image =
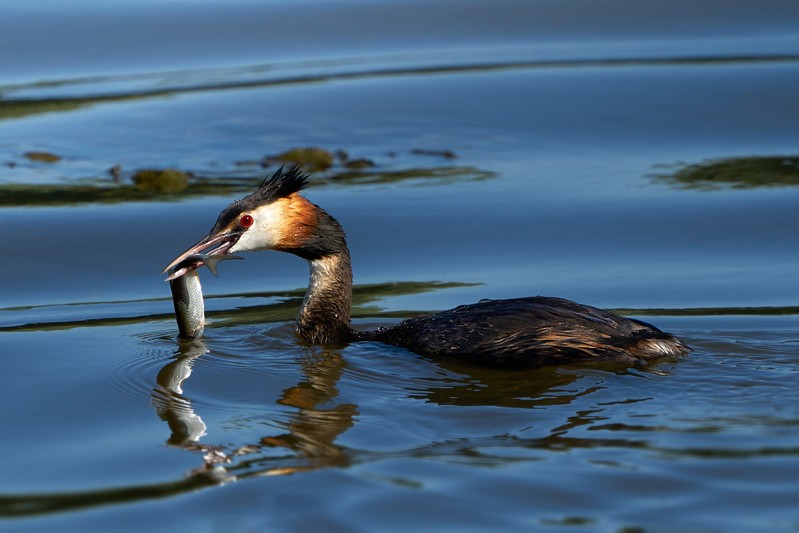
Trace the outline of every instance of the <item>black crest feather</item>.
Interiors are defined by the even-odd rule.
[[[211,233],[217,233],[228,226],[232,220],[237,219],[241,213],[286,197],[301,190],[307,186],[308,176],[301,171],[300,167],[293,165],[287,169],[281,167],[273,174],[265,179],[254,192],[234,202],[222,211]]]
[[[290,195],[299,191],[307,186],[308,175],[303,173],[298,165],[292,165],[287,171],[282,165],[272,176],[268,176],[254,192],[248,196],[242,199],[242,201],[250,201],[257,205],[261,205]]]

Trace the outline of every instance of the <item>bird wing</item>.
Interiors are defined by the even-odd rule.
[[[558,298],[542,297],[531,297],[508,300],[485,300],[432,315],[411,319],[377,334],[375,340],[404,347],[421,354],[436,357],[448,357],[485,364],[494,364],[506,366],[526,366],[578,359],[611,359],[630,362],[636,362],[656,354],[646,353],[644,340],[674,338],[645,322],[619,316],[593,307]],[[666,355],[660,348],[651,350],[660,355]]]

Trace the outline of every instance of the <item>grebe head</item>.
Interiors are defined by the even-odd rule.
[[[300,195],[299,191],[307,185],[307,175],[303,174],[298,167],[293,166],[287,170],[280,169],[267,179],[251,194],[234,202],[222,211],[208,235],[181,254],[166,267],[165,273],[190,256],[203,253],[207,256],[247,251],[274,250],[293,253],[306,259],[316,259],[339,251],[344,242],[340,227],[322,210]],[[176,270],[169,278],[180,277],[185,271]]]

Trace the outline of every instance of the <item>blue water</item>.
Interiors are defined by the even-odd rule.
[[[396,530],[400,529],[590,531],[795,531],[799,435],[797,265],[797,132],[799,69],[798,9],[792,2],[356,2],[41,2],[3,6],[0,31],[0,209],[5,260],[0,263],[0,422],[0,525],[13,529]],[[307,283],[307,266],[291,255],[259,252],[221,265],[218,279],[202,272],[209,322],[203,342],[180,343],[162,267],[209,230],[221,209],[254,188],[268,171],[258,161],[297,146],[316,146],[373,161],[374,168],[315,173],[306,195],[334,215],[346,230],[355,269],[355,324],[366,328],[480,299],[547,294],[624,312],[677,334],[695,349],[689,357],[644,368],[584,365],[510,372],[432,361],[399,349],[368,343],[327,350],[299,345],[290,327]],[[192,173],[189,189],[172,195],[137,191],[130,177],[140,168],[177,168]],[[25,157],[31,150],[56,154],[61,160],[49,164]],[[119,182],[107,171],[118,164]]]

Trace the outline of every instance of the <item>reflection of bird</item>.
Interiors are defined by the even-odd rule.
[[[310,263],[310,282],[296,322],[296,332],[304,341],[315,344],[340,343],[362,340],[377,341],[405,348],[417,353],[434,357],[449,357],[471,362],[501,366],[527,366],[564,361],[603,359],[634,362],[656,357],[686,354],[690,349],[677,338],[641,321],[625,318],[588,306],[557,298],[533,297],[505,300],[487,300],[427,316],[411,319],[394,326],[366,332],[357,332],[351,327],[352,277],[351,263],[344,232],[338,222],[325,211],[298,194],[308,179],[296,168],[280,170],[265,180],[255,192],[235,202],[223,210],[209,235],[174,260],[167,270],[193,254],[204,252],[210,255],[247,251],[274,250],[293,253]],[[184,269],[173,273],[173,277],[183,274]]]

